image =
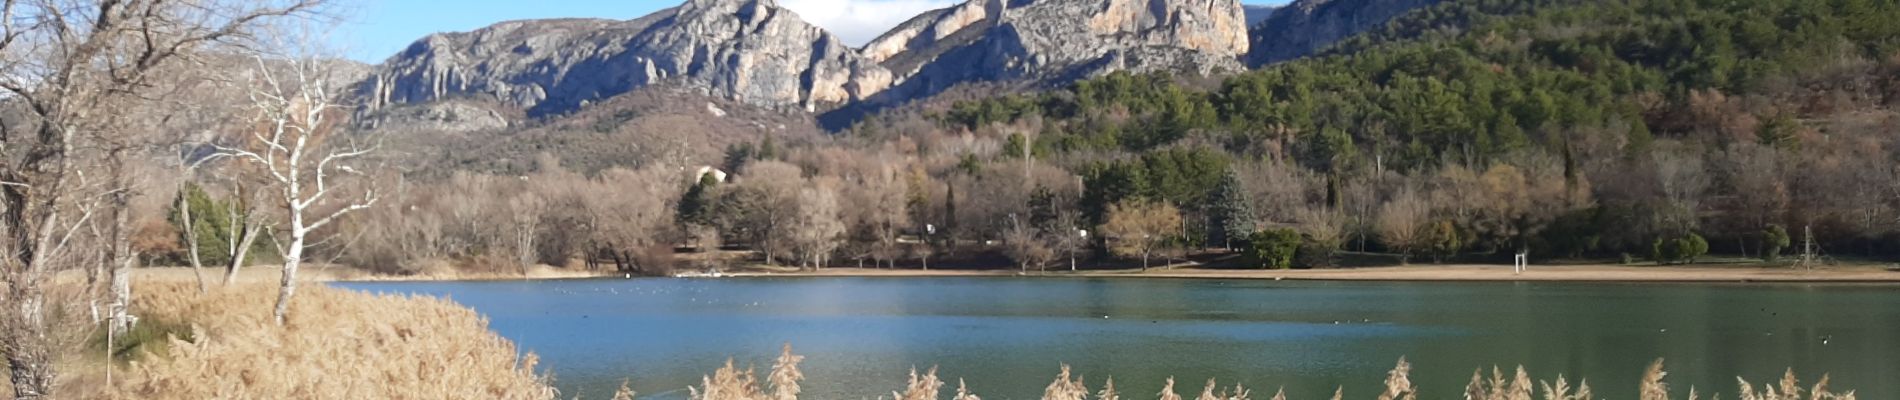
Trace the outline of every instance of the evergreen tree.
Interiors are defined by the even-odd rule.
[[[712,191],[719,182],[713,173],[701,174],[699,180],[683,195],[677,207],[676,219],[679,224],[685,226],[709,226],[713,224],[715,198]]]
[[[1255,230],[1255,216],[1250,201],[1241,186],[1238,175],[1229,170],[1209,197],[1208,214],[1208,243],[1221,245],[1230,250],[1235,249],[1234,242],[1247,240]]]

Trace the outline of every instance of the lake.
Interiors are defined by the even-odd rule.
[[[1836,389],[1857,389],[1861,399],[1900,399],[1900,287],[1871,285],[1739,284],[1453,283],[1324,282],[990,277],[986,278],[780,278],[563,280],[559,281],[338,283],[334,286],[384,293],[413,293],[447,297],[487,315],[494,330],[540,356],[565,397],[607,398],[624,378],[646,399],[684,399],[687,388],[731,358],[766,370],[784,342],[804,356],[804,399],[875,399],[901,387],[909,368],[938,365],[948,393],[961,377],[985,400],[1036,399],[1065,362],[1097,389],[1111,375],[1125,396],[1152,399],[1166,377],[1176,377],[1182,394],[1191,399],[1209,377],[1254,388],[1259,399],[1284,386],[1291,398],[1325,398],[1343,384],[1348,398],[1375,397],[1386,373],[1402,355],[1414,364],[1413,379],[1427,398],[1457,398],[1476,367],[1526,365],[1535,380],[1586,377],[1600,398],[1634,399],[1641,370],[1658,356],[1668,359],[1668,380],[1679,397],[1692,385],[1733,398],[1738,374],[1758,383],[1777,380],[1785,368],[1794,367],[1806,385],[1827,371]]]

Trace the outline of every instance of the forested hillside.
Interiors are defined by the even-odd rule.
[[[1146,264],[1212,249],[1245,249],[1247,266],[1329,266],[1339,250],[1392,254],[1404,259],[1503,261],[1522,250],[1541,262],[1561,258],[1691,263],[1704,252],[1773,259],[1812,233],[1823,255],[1863,257],[1900,255],[1900,137],[1894,103],[1900,95],[1900,4],[1879,1],[1461,0],[1417,10],[1314,56],[1222,78],[1120,73],[1041,93],[989,97],[974,89],[876,115],[835,136],[783,136],[730,146],[718,167],[731,179],[703,179],[694,160],[650,159],[632,166],[569,165],[545,156],[527,177],[457,173],[452,179],[416,181],[362,219],[339,228],[356,246],[339,251],[347,262],[412,270],[427,260],[486,260],[490,265],[587,260],[641,270],[671,266],[674,246],[702,250],[723,246],[762,251],[766,260],[813,266],[861,263],[916,265],[946,257],[1001,255],[1024,269],[1053,265],[1073,254]],[[631,128],[662,136],[676,128],[649,124]],[[687,256],[712,267],[724,260]],[[517,158],[508,170],[531,170]],[[611,156],[611,142],[594,148]]]
[[[1900,177],[1894,172],[1896,69],[1900,63],[1900,4],[1875,1],[1455,1],[1407,14],[1375,32],[1346,41],[1318,57],[1279,64],[1228,79],[1217,88],[1201,90],[1164,76],[1112,76],[1051,93],[963,102],[936,117],[949,128],[1033,136],[1036,155],[1073,163],[1105,199],[1139,195],[1198,205],[1199,196],[1176,196],[1152,189],[1113,193],[1118,176],[1085,166],[1169,146],[1216,148],[1239,164],[1245,182],[1250,168],[1298,177],[1305,190],[1276,187],[1252,193],[1256,209],[1320,208],[1342,213],[1351,236],[1372,236],[1373,248],[1424,248],[1409,227],[1449,223],[1466,252],[1526,247],[1546,255],[1652,253],[1657,240],[1700,234],[1724,251],[1758,253],[1765,228],[1810,225],[1838,253],[1890,251]],[[1265,212],[1266,223],[1297,224],[1296,212]],[[1279,191],[1306,192],[1304,206],[1272,197]]]

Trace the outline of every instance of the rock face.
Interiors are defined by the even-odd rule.
[[[525,110],[529,116],[569,113],[591,103],[646,86],[668,84],[756,106],[810,110],[853,101],[880,92],[892,84],[892,74],[839,41],[833,35],[807,23],[770,0],[689,0],[685,4],[630,21],[587,19],[539,20],[506,22],[471,32],[438,34],[420,40],[379,67],[358,89],[366,108],[373,111],[400,104],[456,99],[490,100]]]
[[[1254,25],[1250,34],[1252,46],[1247,58],[1249,66],[1259,66],[1309,55],[1345,38],[1375,28],[1404,13],[1441,2],[1443,0],[1298,0],[1277,9],[1266,20]]]
[[[927,95],[963,82],[1017,80],[1063,81],[1125,70],[1141,72],[1160,70],[1205,74],[1243,69],[1238,57],[1246,53],[1249,45],[1243,8],[1238,0],[970,0],[965,3],[920,15],[864,46],[863,55],[895,73],[902,89],[888,92],[893,97],[904,98]]]
[[[633,20],[570,19],[505,22],[471,32],[430,35],[379,66],[356,88],[368,121],[380,126],[459,130],[492,130],[519,119],[571,114],[593,104],[646,87],[679,90],[776,110],[835,110],[834,106],[895,103],[931,95],[958,84],[972,82],[1058,83],[1120,71],[1166,71],[1204,75],[1245,69],[1241,61],[1249,47],[1246,11],[1238,0],[974,0],[919,15],[857,50],[768,0],[687,0],[684,4]]]

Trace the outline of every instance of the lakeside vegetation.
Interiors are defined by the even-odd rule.
[[[427,297],[368,294],[318,285],[308,288],[296,304],[298,317],[285,327],[275,326],[269,313],[274,286],[250,283],[201,294],[181,276],[148,285],[139,295],[140,331],[118,346],[111,379],[100,360],[104,342],[74,343],[73,368],[62,392],[73,398],[142,399],[278,398],[474,398],[529,399],[589,398],[553,390],[553,377],[539,372],[533,354],[521,355],[513,344],[491,332],[477,312],[449,301]],[[1535,379],[1524,369],[1479,368],[1464,387],[1422,387],[1411,381],[1412,366],[1401,359],[1385,377],[1367,377],[1363,386],[1338,387],[1334,392],[1290,395],[1278,389],[1206,382],[1197,393],[1192,385],[1169,381],[1161,393],[1121,393],[1111,378],[1090,382],[1064,364],[1039,398],[1045,400],[1104,400],[1130,398],[1221,400],[1310,398],[1374,398],[1382,400],[1463,396],[1472,399],[1596,399],[1588,377]],[[1855,393],[1831,387],[1825,374],[1805,383],[1792,370],[1762,386],[1738,377],[1733,388],[1681,388],[1666,383],[1662,359],[1645,369],[1640,382],[1623,383],[1640,388],[1640,400],[1735,398],[1743,400],[1852,400]],[[694,400],[791,400],[799,398],[805,375],[799,370],[804,360],[787,344],[766,370],[755,370],[729,360],[688,390]],[[905,382],[893,382],[889,400],[979,400],[984,383],[940,378],[934,368],[911,370]],[[635,394],[624,387],[610,399],[633,399]],[[86,337],[103,338],[95,331]]]
[[[1371,393],[1371,389],[1380,389],[1375,396],[1347,395],[1347,387],[1336,388],[1329,398],[1334,400],[1371,397],[1381,400],[1413,400],[1423,395],[1449,399],[1457,392],[1469,400],[1596,400],[1586,379],[1578,379],[1574,387],[1562,374],[1551,380],[1533,380],[1524,367],[1517,367],[1512,374],[1493,366],[1488,376],[1482,367],[1474,371],[1468,385],[1461,389],[1437,389],[1426,395],[1410,378],[1412,366],[1402,357],[1380,384],[1353,390],[1359,393]],[[790,345],[786,345],[770,369],[765,380],[761,381],[752,368],[740,369],[730,361],[710,375],[704,376],[700,385],[689,388],[692,400],[794,400],[798,396],[803,375],[798,368],[804,357],[793,354]],[[1829,384],[1829,378],[1823,375],[1810,386],[1803,386],[1793,370],[1789,369],[1774,383],[1757,386],[1738,376],[1735,397],[1741,400],[1853,400],[1857,397],[1853,391],[1837,392]],[[1064,364],[1052,382],[1044,390],[1040,400],[1114,400],[1155,396],[1161,400],[1182,400],[1173,378],[1168,378],[1162,390],[1155,395],[1119,393],[1112,377],[1102,380],[1099,392],[1091,389],[1087,381]],[[1683,395],[1672,395],[1672,388],[1665,380],[1664,360],[1659,359],[1648,366],[1637,384],[1640,400],[1721,398],[1719,393],[1690,387]],[[905,383],[889,395],[891,400],[935,400],[942,399],[948,382],[937,376],[937,369],[933,367],[922,371],[912,368]],[[1256,398],[1283,400],[1290,398],[1282,388],[1271,392],[1238,384],[1223,386],[1214,379],[1209,379],[1194,400],[1246,400]],[[968,383],[958,378],[952,400],[981,400]],[[621,393],[629,393],[623,384]]]

